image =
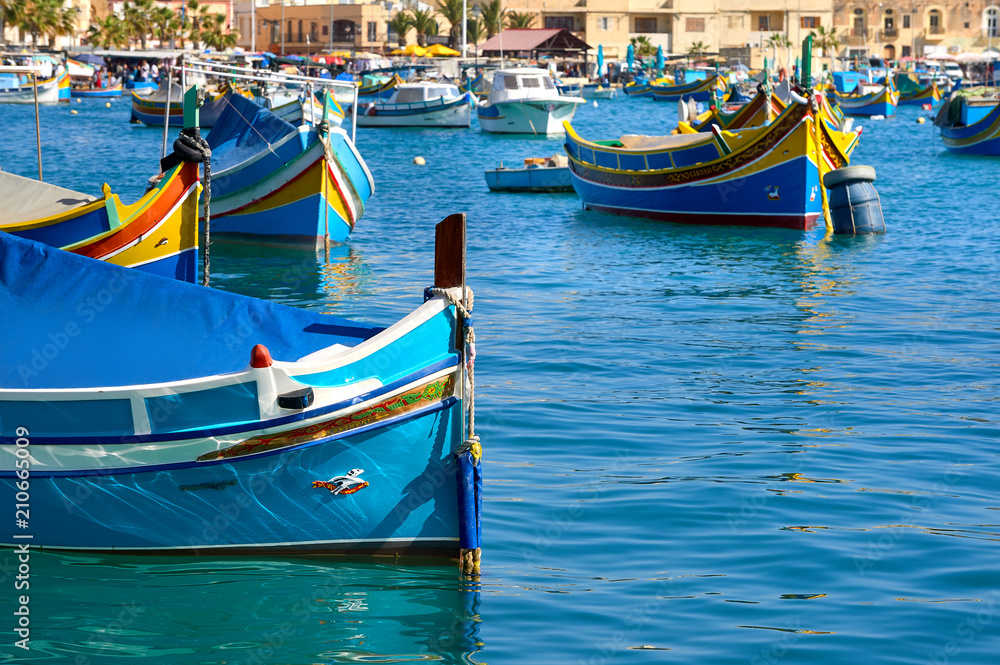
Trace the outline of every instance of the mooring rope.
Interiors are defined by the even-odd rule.
[[[471,287],[466,287],[467,307],[455,294],[451,289],[430,287],[425,290],[425,298],[439,296],[447,300],[450,304],[455,306],[457,312],[462,320],[465,331],[465,361],[467,374],[469,411],[468,422],[468,435],[457,451],[457,456],[469,450],[475,459],[481,459],[482,451],[479,437],[475,431],[475,389],[474,366],[476,356],[475,339],[475,334],[472,317],[472,312],[474,305],[474,294]]]
[[[201,136],[197,129],[192,132],[182,130],[177,142],[191,151],[200,154],[204,167],[204,215],[205,219],[203,233],[203,267],[202,286],[209,286],[210,264],[209,246],[210,242],[210,210],[211,188],[211,149],[207,141]]]

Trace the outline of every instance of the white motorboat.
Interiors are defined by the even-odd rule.
[[[386,101],[379,100],[359,104],[356,122],[358,127],[398,127],[411,126],[434,127],[470,127],[472,96],[469,92],[463,92],[455,85],[446,83],[428,82],[417,82],[398,85]]]
[[[486,102],[476,108],[482,132],[547,135],[557,135],[563,132],[563,122],[571,120],[578,105],[586,102],[583,98],[560,95],[547,70],[535,68],[500,69],[494,75],[492,88]]]
[[[555,155],[549,158],[525,158],[523,168],[506,168],[501,161],[500,166],[484,172],[488,187],[493,191],[528,192],[573,192],[567,155]]]

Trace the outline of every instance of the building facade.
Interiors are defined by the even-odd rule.
[[[390,2],[355,0],[353,2],[310,0],[242,0],[234,3],[234,27],[239,33],[238,46],[248,50],[307,54],[328,53],[332,51],[380,51],[387,46],[395,49],[397,37],[388,30],[388,21],[399,8]]]
[[[949,54],[953,55],[968,51],[979,53],[989,49],[1000,50],[1000,0],[989,0],[950,2],[919,0],[860,2],[838,0],[835,15],[835,24],[841,40],[842,55],[849,57],[879,56],[891,59]]]

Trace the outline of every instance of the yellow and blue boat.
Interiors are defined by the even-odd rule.
[[[943,143],[948,150],[959,154],[1000,155],[1000,88],[956,89],[942,107],[935,120],[935,124],[939,127]]]
[[[120,81],[118,84],[104,88],[77,88],[71,89],[71,96],[83,98],[101,98],[120,97],[123,93],[123,85]]]
[[[860,83],[849,95],[832,90],[832,100],[837,103],[844,115],[853,116],[872,116],[877,115],[887,117],[895,115],[899,94],[890,81],[882,85],[876,86],[868,86]]]
[[[0,197],[4,202],[0,215],[0,231],[102,261],[188,282],[194,282],[198,261],[198,201],[201,190],[198,164],[183,162],[169,169],[135,204],[124,204],[106,183],[99,198],[0,171]]]
[[[323,114],[314,126],[308,122],[296,127],[245,97],[233,95],[207,139],[212,150],[211,213],[211,231],[214,237],[238,241],[323,247],[329,242],[343,242],[364,213],[366,203],[374,191],[374,181],[363,159],[346,132],[326,119],[339,112],[331,95],[326,94]]]
[[[624,135],[617,140],[589,141],[580,137],[570,124],[566,123],[566,144],[573,185],[585,208],[609,213],[691,224],[731,224],[805,229],[822,214],[822,174],[847,164],[850,152],[857,141],[857,133],[840,132],[810,110],[810,103],[794,101],[769,125],[730,131],[714,128],[712,132],[662,136]]]
[[[676,101],[682,98],[698,101],[710,101],[714,94],[721,96],[725,94],[728,88],[726,80],[722,76],[714,75],[702,80],[698,80],[676,85],[659,85],[655,84],[651,86],[653,98],[658,101]]]

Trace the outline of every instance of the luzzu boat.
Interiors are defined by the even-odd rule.
[[[148,126],[163,126],[166,102],[167,85],[165,84],[150,95],[144,95],[132,92],[132,108],[130,121],[134,123],[138,122]],[[199,111],[200,119],[199,124],[200,128],[212,128],[233,95],[249,97],[249,93],[223,85],[220,89],[209,97]],[[179,84],[171,85],[169,116],[169,126],[182,127],[184,123],[183,102],[183,91]]]
[[[536,68],[514,68],[498,70],[493,76],[493,86],[487,101],[476,108],[481,130],[486,133],[529,134],[540,135],[562,134],[562,122],[571,120],[578,105],[586,103],[582,98],[560,95],[548,71]]]
[[[77,88],[71,89],[71,96],[83,98],[96,98],[119,97],[123,94],[123,84],[119,82],[118,84],[105,88]]]
[[[471,93],[461,91],[453,84],[425,82],[401,84],[395,88],[392,95],[385,101],[377,101],[359,105],[356,122],[358,127],[469,127],[471,122],[471,111],[472,97]]]
[[[895,111],[898,100],[898,93],[890,82],[884,85],[872,86],[861,84],[850,94],[842,94],[833,90],[833,98],[838,104],[844,115],[863,116],[872,116],[877,115],[887,117],[895,115]]]
[[[582,139],[568,122],[566,126],[566,145],[574,188],[587,209],[681,223],[750,225],[805,229],[822,214],[821,174],[848,164],[849,152],[857,142],[857,134],[835,131],[824,119],[816,120],[807,100],[798,97],[769,125],[730,132],[716,129],[710,134],[700,133],[665,136],[623,136],[618,140],[593,142]]]
[[[0,233],[0,336],[4,341],[4,360],[0,368],[0,494],[13,505],[18,491],[30,492],[30,542],[6,535],[0,541],[5,548],[28,542],[33,549],[136,553],[207,554],[269,552],[420,554],[462,558],[466,572],[477,572],[481,502],[480,445],[465,412],[472,407],[472,342],[467,312],[457,306],[471,298],[464,288],[464,215],[454,215],[439,225],[434,288],[425,292],[424,302],[388,329],[153,276],[62,252],[38,243]],[[51,355],[43,344],[62,346]]]
[[[630,97],[653,97],[652,81],[646,80],[641,83],[631,82],[625,85],[622,89],[625,94]]]
[[[652,85],[653,98],[658,101],[676,101],[682,98],[698,101],[710,101],[714,92],[720,96],[727,91],[728,86],[726,81],[723,77],[715,75],[703,80],[698,80],[677,85]]]
[[[777,95],[772,92],[758,92],[750,101],[737,107],[731,111],[713,108],[685,121],[682,119],[688,115],[687,106],[682,114],[679,107],[679,119],[678,128],[680,133],[709,132],[714,124],[721,129],[738,129],[746,127],[755,127],[764,125],[771,121],[782,113],[786,106]]]
[[[392,93],[395,87],[403,81],[396,73],[385,81],[378,81],[369,85],[359,87],[357,94],[359,103],[364,102],[370,102],[382,99],[387,99]]]
[[[157,184],[132,205],[125,205],[105,183],[101,199],[5,172],[0,172],[0,199],[5,202],[0,211],[0,231],[63,249],[73,253],[125,267],[190,282],[194,281],[197,268],[198,199],[201,189],[198,164],[184,162],[168,169]]]
[[[936,82],[932,82],[925,86],[917,88],[909,92],[904,92],[901,88],[900,91],[898,105],[917,105],[930,104],[935,105],[943,98]]]
[[[944,146],[950,151],[962,154],[1000,155],[1000,88],[980,88],[978,89],[962,89],[954,91],[938,113],[934,123],[939,127]]]
[[[31,77],[23,74],[0,74],[0,103],[12,103],[33,104],[36,99]],[[46,79],[39,78],[37,82],[37,98],[39,103],[58,103],[60,99],[60,88],[62,76],[61,72],[57,72],[53,77]]]
[[[361,215],[374,189],[374,181],[363,159],[345,131],[321,119],[316,127],[308,123],[295,127],[245,97],[234,95],[207,138],[212,151],[211,210],[211,232],[214,237],[263,243],[304,245],[315,248],[345,240]],[[332,96],[327,95],[324,114],[334,113]]]

